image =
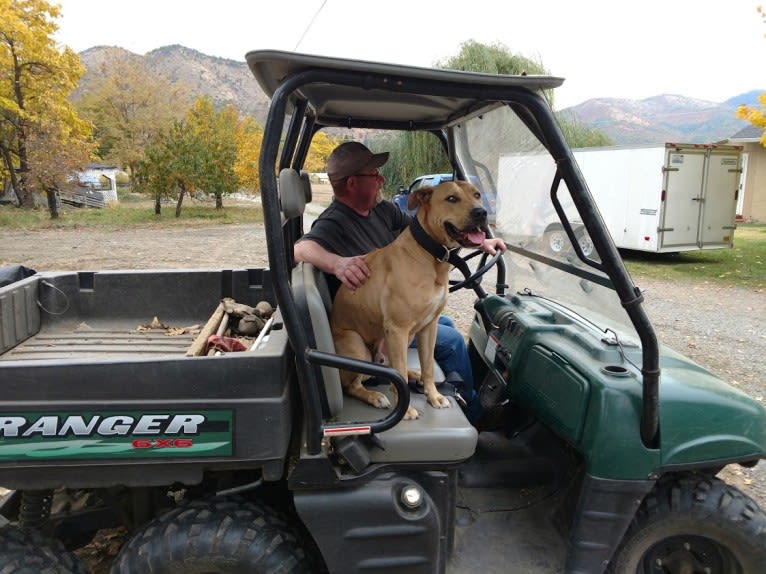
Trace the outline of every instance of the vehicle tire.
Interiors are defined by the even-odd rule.
[[[549,252],[556,255],[560,255],[570,248],[570,243],[565,231],[560,228],[554,228],[545,232],[544,236],[545,246]]]
[[[6,525],[0,529],[0,571],[4,574],[84,574],[85,570],[77,557],[73,554],[66,551],[60,542],[44,537],[40,532],[23,530],[14,526]]]
[[[719,479],[687,474],[663,480],[644,501],[610,565],[608,572],[617,574],[694,573],[748,574],[762,571],[766,560],[766,515],[752,499]]]
[[[209,499],[190,502],[178,507],[152,521],[135,533],[119,554],[111,570],[111,574],[133,574],[144,572],[155,574],[191,574],[195,573],[248,574],[289,574],[310,572],[306,556],[284,521],[267,507],[232,499]]]
[[[586,230],[582,229],[577,233],[577,237],[579,245],[585,257],[590,258],[594,251],[594,246],[592,241]]]

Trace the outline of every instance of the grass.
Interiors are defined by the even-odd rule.
[[[66,229],[88,227],[103,229],[121,229],[133,227],[190,226],[199,225],[253,223],[263,221],[261,208],[258,204],[247,202],[240,202],[224,199],[224,209],[216,210],[213,202],[185,201],[180,218],[175,218],[175,203],[163,203],[161,216],[154,215],[154,202],[141,198],[132,197],[128,199],[122,198],[119,204],[112,204],[102,209],[64,207],[61,211],[58,219],[51,219],[47,210],[25,210],[7,205],[0,205],[0,228],[5,229],[30,230],[43,229]]]
[[[254,223],[263,221],[260,205],[224,199],[224,210],[216,210],[212,202],[186,201],[180,218],[175,218],[175,203],[163,203],[161,216],[154,215],[153,201],[132,194],[128,197],[121,197],[120,204],[113,204],[104,209],[64,208],[58,220],[51,220],[46,210],[24,210],[0,204],[0,229],[34,230],[39,229],[67,229],[89,227],[104,229],[145,228],[169,226],[195,226],[200,225]],[[705,281],[766,291],[766,224],[739,225],[734,235],[734,248],[673,254],[658,254],[631,252],[624,254],[627,267],[632,275],[680,281]]]
[[[633,252],[624,255],[627,268],[636,277],[646,277],[680,281],[704,281],[726,285],[732,285],[761,291],[766,289],[766,224],[744,224],[738,226],[735,232],[733,248],[672,254],[657,254]]]

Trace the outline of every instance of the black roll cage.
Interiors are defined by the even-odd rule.
[[[299,388],[303,401],[306,435],[306,451],[309,456],[320,455],[322,438],[329,430],[347,427],[349,423],[323,424],[320,391],[314,366],[318,364],[372,374],[391,381],[398,388],[400,400],[396,408],[380,421],[351,424],[369,426],[371,433],[380,432],[396,424],[403,416],[409,401],[409,393],[405,380],[392,368],[321,352],[313,348],[303,326],[290,285],[290,275],[293,265],[292,242],[298,237],[292,233],[288,242],[283,234],[277,185],[279,170],[289,167],[299,169],[305,159],[310,141],[316,131],[329,126],[399,130],[443,131],[447,123],[454,123],[478,110],[466,109],[442,125],[424,122],[337,118],[317,118],[310,102],[301,96],[301,88],[313,84],[326,84],[418,94],[466,98],[477,102],[509,105],[550,152],[557,165],[557,175],[551,193],[554,205],[578,255],[587,263],[604,271],[610,279],[641,341],[642,350],[643,400],[641,427],[642,442],[649,448],[656,448],[659,437],[659,350],[655,332],[642,306],[643,297],[631,279],[599,213],[582,175],[546,102],[541,95],[523,87],[465,84],[452,81],[410,78],[404,83],[394,81],[386,74],[337,69],[307,67],[284,78],[273,93],[260,154],[261,194],[270,268],[274,279],[275,295],[295,354]],[[566,183],[576,208],[600,258],[600,263],[584,258],[571,226],[561,210],[555,191],[561,179]],[[282,135],[289,105],[293,108],[285,140]]]

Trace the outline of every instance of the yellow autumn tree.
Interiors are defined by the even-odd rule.
[[[57,29],[56,19],[60,16],[60,7],[43,0],[0,0],[0,148],[2,179],[9,179],[22,207],[33,207],[44,193],[48,195],[51,214],[55,217],[55,188],[73,169],[82,168],[82,162],[88,157],[90,129],[89,124],[80,119],[69,102],[68,97],[77,85],[83,72],[79,57],[69,48],[60,48],[52,38]],[[66,149],[66,156],[59,156],[55,165],[39,159],[57,156],[56,151]]]
[[[150,68],[138,56],[128,54],[101,68],[99,78],[76,103],[81,114],[94,125],[99,144],[98,156],[126,168],[133,178],[139,164],[144,158],[145,150],[163,130],[169,130],[175,121],[181,120],[189,108],[191,99],[185,86],[178,84],[172,84]]]
[[[196,137],[197,145],[193,152],[196,157],[197,173],[197,187],[207,193],[215,196],[216,209],[223,209],[223,196],[237,191],[239,186],[235,170],[237,158],[237,145],[236,136],[239,114],[233,106],[229,105],[217,110],[211,98],[200,96],[186,115],[186,126]]]
[[[252,117],[246,116],[240,120],[236,131],[237,154],[234,166],[234,171],[242,191],[248,193],[257,194],[260,187],[260,182],[258,168],[258,160],[263,137],[263,129]]]
[[[737,110],[737,117],[747,121],[758,128],[762,130],[760,141],[761,145],[766,147],[766,92],[758,97],[759,107],[740,105]],[[757,11],[762,19],[766,24],[766,11],[762,6],[758,6]]]
[[[338,139],[329,136],[323,132],[319,132],[314,137],[310,146],[307,158],[304,164],[304,170],[311,172],[325,172],[327,159],[334,148],[340,143]]]

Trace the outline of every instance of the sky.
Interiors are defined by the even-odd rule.
[[[56,40],[79,52],[100,45],[119,46],[141,55],[166,45],[179,44],[208,55],[242,61],[249,50],[272,49],[429,67],[459,53],[461,43],[471,39],[487,44],[500,43],[511,52],[541,62],[551,75],[565,77],[564,85],[555,91],[555,107],[561,109],[600,97],[640,99],[662,94],[672,94],[718,102],[754,89],[766,90],[766,26],[755,8],[764,0],[556,0],[468,0],[463,2],[422,0],[389,0],[379,3],[357,0],[57,0],[62,8]]]

